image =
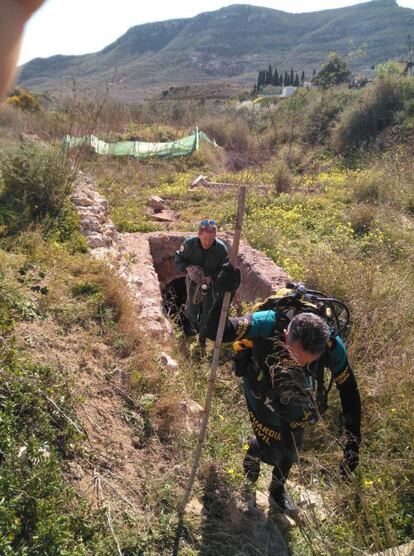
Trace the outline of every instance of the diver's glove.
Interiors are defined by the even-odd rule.
[[[339,470],[341,476],[345,479],[349,478],[359,464],[359,451],[361,440],[361,433],[359,420],[352,419],[350,415],[342,415],[345,425],[346,442],[342,459]]]
[[[216,282],[216,288],[219,294],[224,294],[225,292],[229,292],[233,294],[238,288],[240,286],[241,278],[240,268],[234,266],[230,263],[224,263],[218,275]]]

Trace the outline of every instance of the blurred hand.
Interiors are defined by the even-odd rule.
[[[20,50],[21,39],[25,23],[34,12],[43,4],[44,0],[0,0],[0,100],[10,86],[14,76]]]
[[[44,3],[45,0],[15,0],[16,3],[21,5],[22,9],[23,9],[23,13],[26,20]]]

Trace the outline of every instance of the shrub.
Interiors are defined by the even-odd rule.
[[[312,82],[319,87],[324,90],[337,85],[348,82],[351,76],[351,73],[347,66],[346,62],[334,52],[331,52],[328,57],[328,61],[324,64],[318,74],[313,77]]]
[[[80,232],[80,221],[79,216],[75,208],[69,199],[66,199],[56,219],[53,220],[46,235],[46,239],[64,244],[70,253],[74,253],[79,252],[86,253],[88,249],[88,245],[86,239]]]
[[[293,183],[293,178],[288,166],[282,159],[273,163],[270,169],[271,180],[275,188],[275,192],[280,193],[284,193],[288,192],[291,188]]]
[[[7,100],[8,104],[27,112],[39,112],[41,109],[41,105],[37,99],[36,96],[29,92],[30,91],[16,89],[9,97]]]
[[[379,78],[384,78],[401,75],[402,71],[401,64],[392,60],[378,64],[375,68],[376,73]]]
[[[222,116],[214,119],[208,119],[200,121],[200,127],[212,140],[215,139],[218,145],[222,146],[228,150],[232,150],[238,152],[243,152],[247,150],[249,146],[250,129],[244,119],[240,118],[231,118],[227,116]]]
[[[397,113],[404,109],[403,89],[399,80],[386,79],[380,80],[367,90],[350,106],[344,111],[332,134],[332,146],[337,153],[344,153],[368,143],[394,122]]]
[[[342,87],[329,90],[323,94],[319,93],[319,97],[314,99],[310,106],[304,122],[304,137],[307,142],[313,145],[322,144],[329,140],[332,130],[346,106],[350,104],[355,98],[356,92]]]
[[[156,412],[157,432],[159,437],[162,442],[166,442],[171,441],[171,439],[180,435],[182,430],[184,427],[184,415],[181,406],[181,400],[177,397],[170,398],[164,398],[160,400],[156,407]]]
[[[210,139],[215,140],[219,146],[224,148],[226,152],[226,165],[229,170],[236,171],[242,170],[250,165],[255,164],[262,155],[261,151],[255,143],[248,124],[243,118],[237,116],[231,117],[224,115],[213,119],[205,119],[200,122],[200,127],[208,135]]]
[[[24,144],[17,152],[6,157],[1,166],[1,171],[3,179],[3,184],[0,196],[0,202],[3,206],[2,220],[11,233],[21,230],[33,223],[40,223],[48,218],[52,219],[57,217],[71,191],[72,171],[68,161],[59,157],[55,151],[41,149],[32,144]]]
[[[354,195],[356,200],[363,203],[366,202],[376,203],[380,200],[381,194],[381,185],[378,180],[378,177],[372,175],[364,179],[362,178],[356,181]]]
[[[301,144],[293,143],[293,144],[281,146],[278,150],[278,158],[284,161],[292,173],[303,173],[308,170],[312,160],[312,156],[316,154]]]
[[[372,205],[366,204],[361,204],[354,207],[349,216],[349,218],[351,225],[356,237],[360,237],[368,233],[372,228],[374,224],[376,215],[376,207]]]

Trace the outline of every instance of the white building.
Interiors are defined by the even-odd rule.
[[[282,93],[280,96],[282,98],[287,98],[293,95],[295,92],[297,88],[298,87],[291,86],[287,86],[283,88]]]

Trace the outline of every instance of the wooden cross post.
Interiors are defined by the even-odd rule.
[[[219,359],[223,335],[231,299],[231,292],[225,292],[216,336],[210,373],[208,381],[208,387],[202,420],[201,422],[195,454],[192,468],[188,483],[181,503],[179,509],[179,515],[182,516],[184,512],[189,499],[194,482],[200,459],[203,444],[205,438],[211,405]],[[238,198],[237,213],[234,237],[229,258],[232,265],[236,265],[243,220],[247,187],[246,185],[240,185],[238,193]]]

